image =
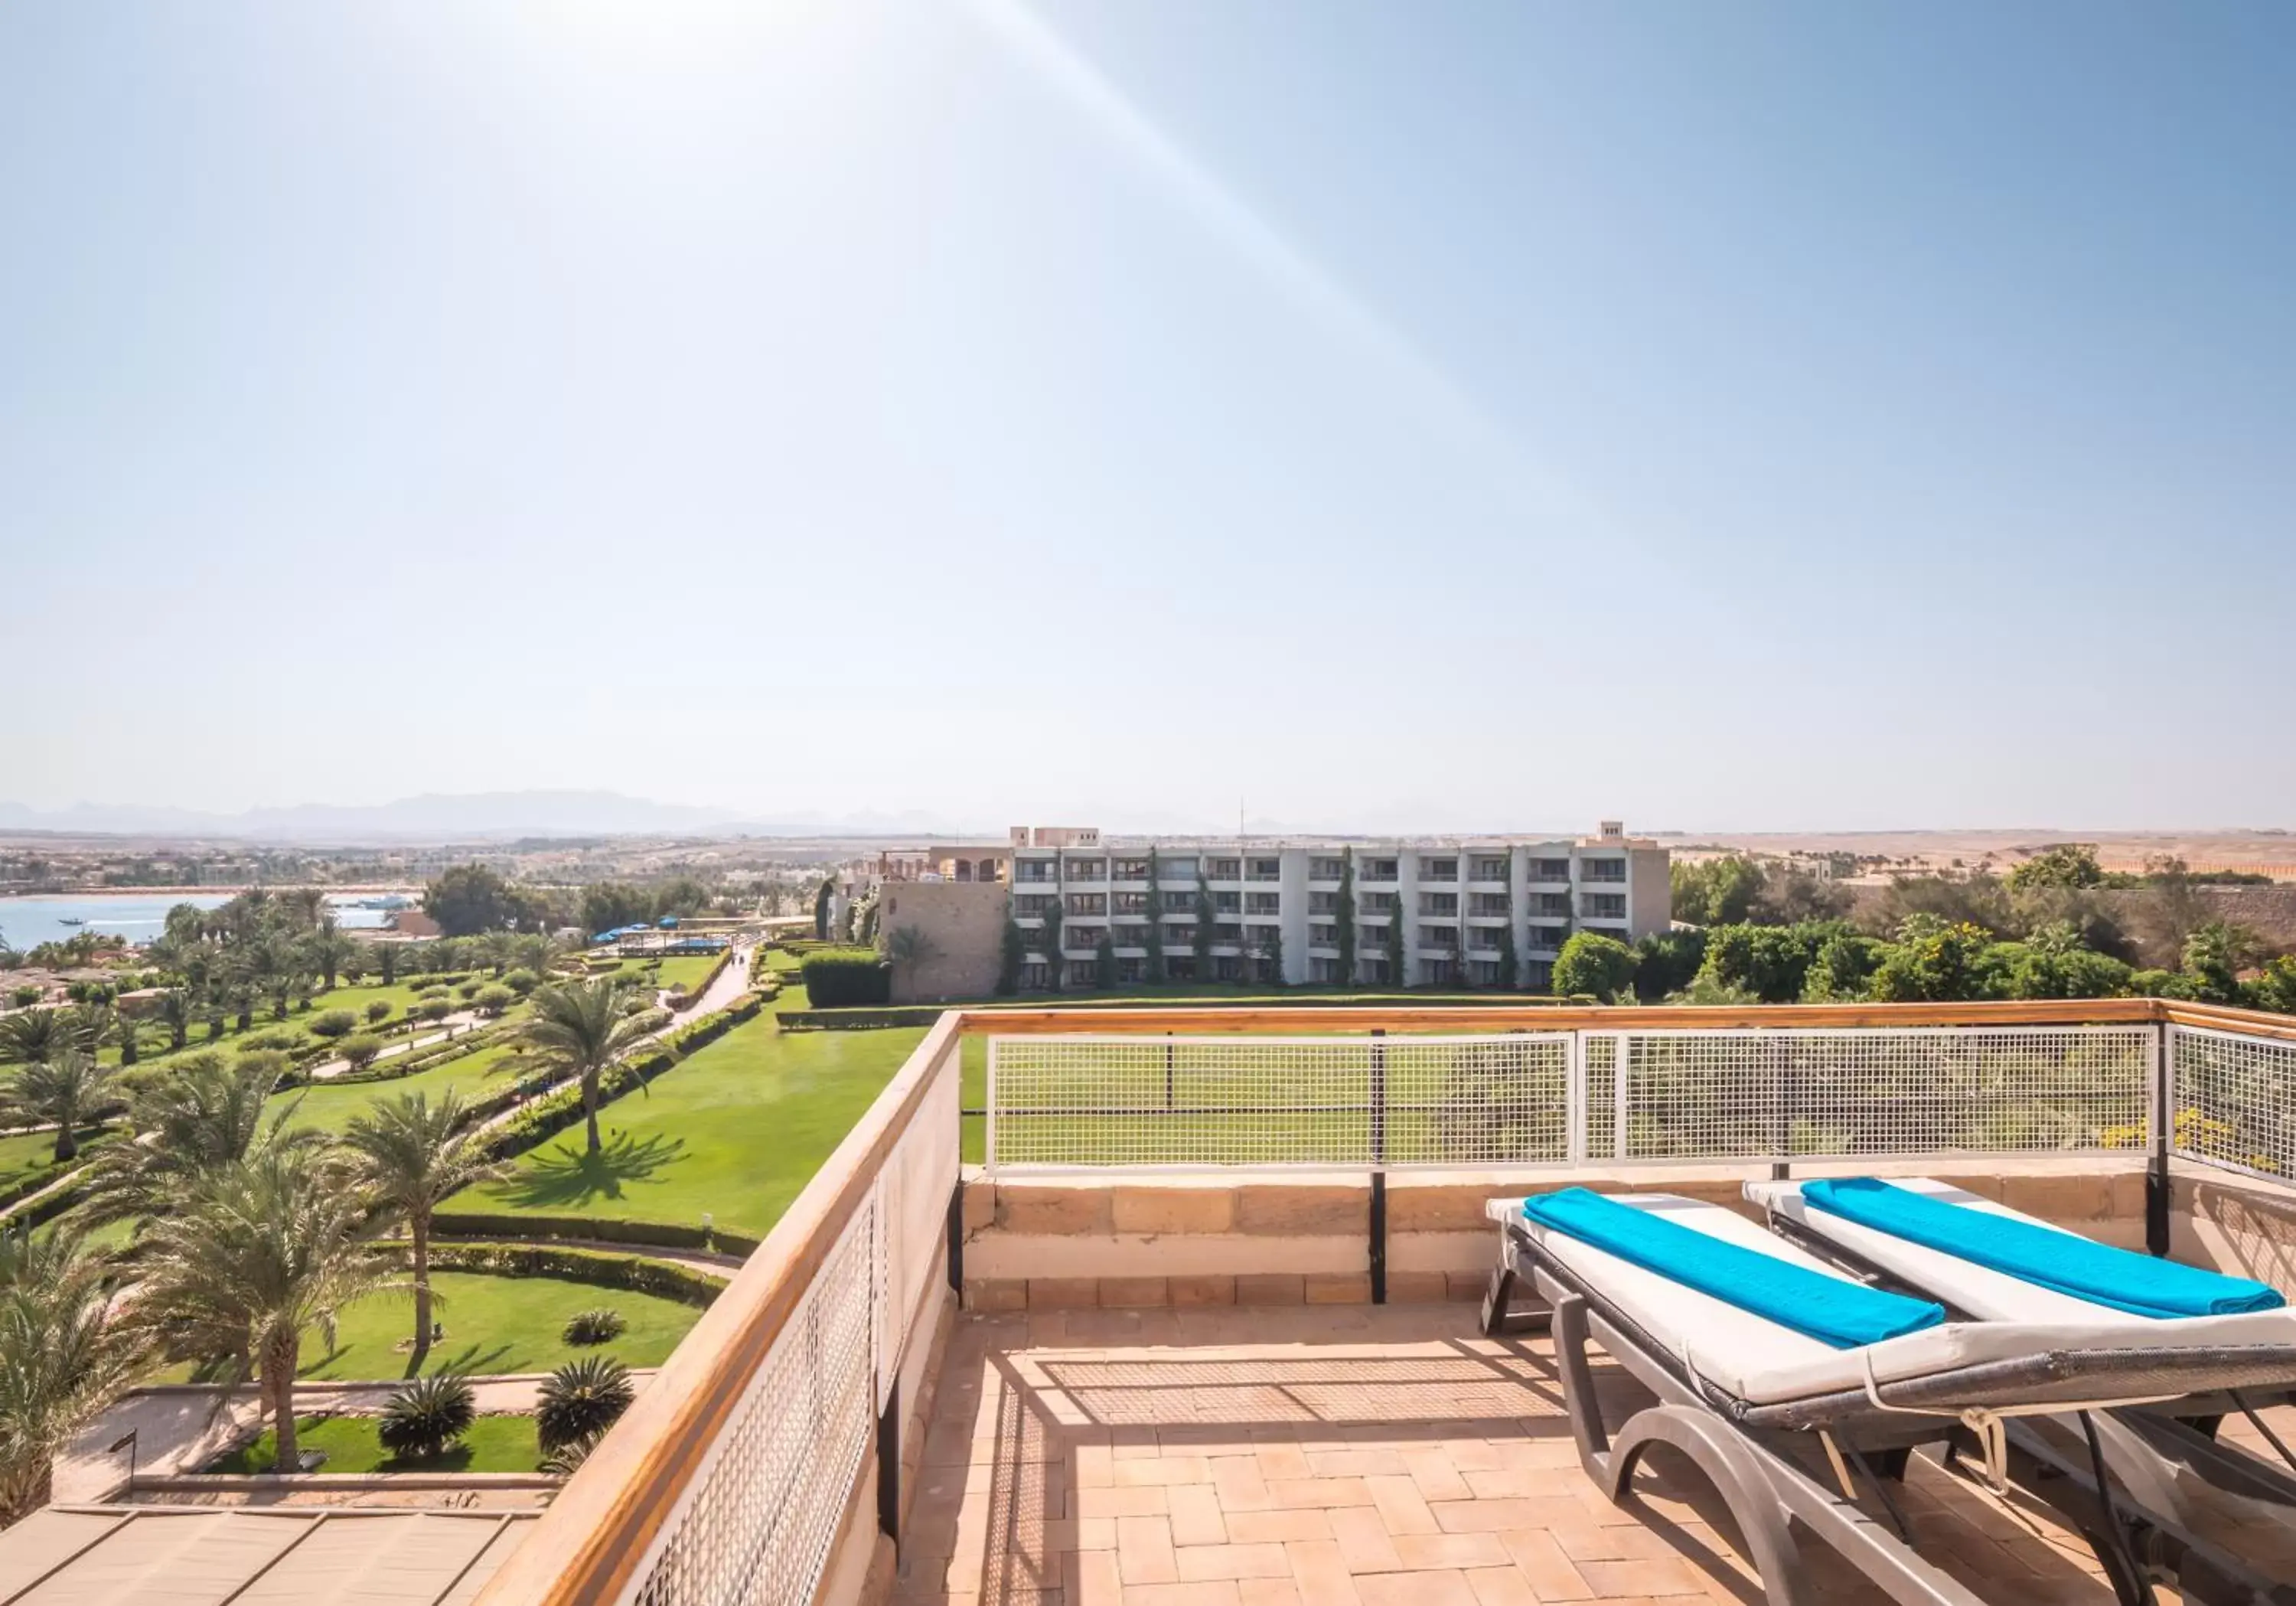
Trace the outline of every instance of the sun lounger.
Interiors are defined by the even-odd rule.
[[[1503,1256],[1486,1308],[1496,1331],[1520,1282],[1546,1306],[1581,1463],[1614,1500],[1623,1497],[1638,1458],[1652,1443],[1672,1444],[1697,1462],[1729,1504],[1772,1603],[1807,1599],[1792,1519],[1899,1602],[1964,1605],[1980,1598],[1913,1550],[1888,1485],[1913,1447],[1953,1439],[1975,1449],[1997,1484],[2012,1479],[2054,1506],[2087,1536],[2124,1602],[2150,1601],[2147,1573],[2173,1574],[2191,1600],[2296,1602],[2220,1548],[2104,1489],[2095,1441],[2048,1418],[2086,1422],[2088,1410],[2250,1385],[2296,1371],[2296,1336],[2251,1314],[2151,1325],[2136,1335],[2120,1321],[1963,1322],[1909,1300],[1885,1306],[1863,1304],[1846,1290],[1825,1302],[1848,1308],[1810,1323],[1795,1310],[1798,1292],[1829,1296],[1855,1279],[1731,1210],[1669,1195],[1624,1196],[1598,1209],[1579,1200],[1528,1216],[1521,1198],[1491,1201],[1486,1213],[1502,1227]],[[1588,1342],[1598,1344],[1658,1398],[1611,1432],[1592,1382]],[[1609,1233],[1620,1210],[1639,1212],[1660,1228]],[[1855,1503],[1861,1476],[1881,1503],[1887,1527]],[[1863,1323],[1896,1335],[1850,1343]]]
[[[1866,1179],[1749,1182],[1744,1195],[1766,1212],[1775,1231],[1838,1264],[1931,1298],[1964,1318],[1997,1322],[2080,1322],[2121,1330],[2130,1342],[2153,1342],[2161,1333],[2190,1330],[2190,1322],[2234,1320],[2147,1314],[2157,1278],[2173,1278],[2180,1286],[2169,1306],[2189,1306],[2192,1302],[2248,1305],[2237,1330],[2268,1346],[2296,1344],[2296,1313],[2259,1283],[2207,1273],[2103,1246],[1953,1185],[1930,1178],[1904,1178],[1878,1190]],[[2105,1439],[2114,1470],[2145,1503],[2174,1509],[2200,1497],[2193,1484],[2263,1505],[2283,1521],[2296,1521],[2296,1456],[2259,1415],[2259,1407],[2287,1396],[2296,1377],[2292,1371],[2212,1390],[2198,1389],[2114,1415],[2142,1444],[2109,1431]],[[2215,1441],[2217,1420],[2235,1409],[2247,1414],[2284,1464],[2276,1465]],[[1967,1217],[1939,1233],[1928,1215],[1941,1208]],[[2005,1245],[1986,1241],[1988,1231],[2012,1235]]]

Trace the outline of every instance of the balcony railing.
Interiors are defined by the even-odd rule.
[[[983,1150],[991,1173],[1294,1167],[1504,1166],[1529,1179],[1577,1165],[1707,1162],[1766,1167],[1826,1157],[1871,1162],[1957,1155],[2144,1155],[2148,1240],[2165,1248],[2172,1162],[2212,1165],[2284,1182],[2296,1175],[2296,1019],[2144,999],[1973,1004],[1605,1009],[1504,1004],[1406,1008],[1002,1009],[946,1013],[676,1351],[478,1595],[479,1606],[846,1606],[882,1585],[905,1508],[903,1467],[922,1458],[907,1424],[961,1278],[960,1038],[988,1036]]]

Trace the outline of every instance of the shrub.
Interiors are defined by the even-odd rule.
[[[371,1023],[379,1024],[389,1017],[392,1011],[392,1004],[387,1000],[373,1000],[365,1006],[365,1013],[366,1020]]]
[[[621,1335],[627,1324],[619,1312],[609,1307],[595,1307],[578,1313],[566,1322],[562,1334],[564,1342],[576,1346],[594,1346],[606,1343]]]
[[[800,968],[812,1006],[818,1008],[882,1005],[890,1002],[890,967],[872,950],[842,949],[824,951],[807,956]]]
[[[300,1049],[306,1044],[303,1035],[297,1031],[269,1030],[243,1035],[234,1046],[237,1052],[249,1053],[258,1051],[289,1053]]]
[[[27,985],[14,988],[10,994],[11,1002],[13,1007],[20,1009],[37,1005],[43,995],[43,990],[37,985]]]
[[[418,992],[417,997],[422,1001],[429,1001],[446,999],[448,995],[448,989],[443,985],[427,985]]]
[[[417,1011],[422,1018],[433,1022],[441,1020],[453,1012],[453,1007],[450,1001],[443,997],[427,999],[421,1003]]]
[[[307,1030],[321,1038],[336,1039],[348,1035],[358,1025],[357,1017],[349,1009],[335,1009],[319,1013],[307,1024]]]
[[[419,1378],[395,1389],[381,1414],[377,1435],[381,1446],[394,1455],[417,1459],[434,1459],[471,1429],[475,1414],[475,1393],[468,1380],[449,1373]]]
[[[1551,987],[1557,995],[1591,995],[1604,1003],[1616,1002],[1620,993],[1629,986],[1638,961],[1635,951],[1613,938],[1586,931],[1576,932],[1566,941],[1554,965]]]
[[[366,1034],[356,1034],[340,1039],[337,1044],[338,1050],[354,1071],[363,1071],[369,1067],[378,1057],[383,1045],[381,1038]]]
[[[473,1000],[484,989],[485,984],[474,981],[463,983],[455,990],[458,996],[466,1001]]]
[[[582,1436],[554,1449],[538,1462],[538,1470],[546,1474],[565,1478],[578,1470],[603,1437],[603,1433]]]
[[[482,988],[477,992],[472,1001],[480,1011],[490,1017],[498,1016],[516,1001],[516,996],[508,987],[501,985],[490,985]]]
[[[627,1365],[608,1355],[588,1356],[557,1368],[540,1386],[536,1413],[538,1442],[545,1454],[587,1437],[603,1435],[629,1405],[635,1393]]]
[[[521,968],[510,970],[502,979],[503,984],[519,996],[523,997],[535,991],[541,982],[540,976],[532,969]]]

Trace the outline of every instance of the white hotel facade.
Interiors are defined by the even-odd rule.
[[[1170,978],[1266,982],[1277,961],[1284,982],[1393,986],[1545,986],[1558,950],[1574,930],[1595,931],[1629,943],[1670,926],[1669,853],[1607,821],[1599,836],[1573,839],[1465,838],[1333,841],[1105,838],[1093,828],[1015,828],[1012,834],[1011,910],[1024,939],[1023,987],[1093,987],[1102,939],[1111,944],[1119,984],[1148,979],[1152,927],[1157,930]],[[1340,902],[1344,870],[1352,868],[1356,974],[1343,976]],[[1208,947],[1198,948],[1199,902],[1209,900],[1212,924]],[[1393,975],[1390,932],[1401,922],[1403,975]],[[1504,977],[1508,932],[1519,976]]]

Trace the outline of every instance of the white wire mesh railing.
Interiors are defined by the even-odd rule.
[[[957,1174],[958,1073],[952,1051],[871,1182],[865,1200],[847,1223],[666,1520],[621,1599],[631,1606],[807,1606],[817,1597],[882,1414],[894,1404],[906,1345],[942,1271],[942,1228]]]
[[[1119,1167],[1406,1165],[1514,1163],[1568,1158],[1570,1034],[1539,1033],[1468,1036],[1157,1038],[1123,1035],[992,1038],[989,1047],[988,1156],[993,1165]]]
[[[2154,1034],[2148,1026],[2110,1026],[1819,1030],[1802,1029],[1644,1031],[1615,1034],[1604,1087],[1590,1091],[1589,1158],[1628,1161],[1738,1157],[1775,1158],[2035,1152],[2143,1147],[2146,1140]]]
[[[2199,1027],[2167,1026],[2175,1153],[2284,1182],[2296,1174],[2296,1042]]]
[[[733,1606],[736,1602],[809,1602],[826,1566],[874,1425],[872,1395],[878,1223],[873,1202],[854,1216],[722,1431],[638,1572],[632,1597],[641,1606]]]
[[[992,1168],[1465,1165],[2140,1149],[2149,1140],[2157,1034],[2149,1025],[1811,1029],[1712,1029],[1262,1038],[1096,1035],[992,1038],[989,1047],[988,1160]]]

